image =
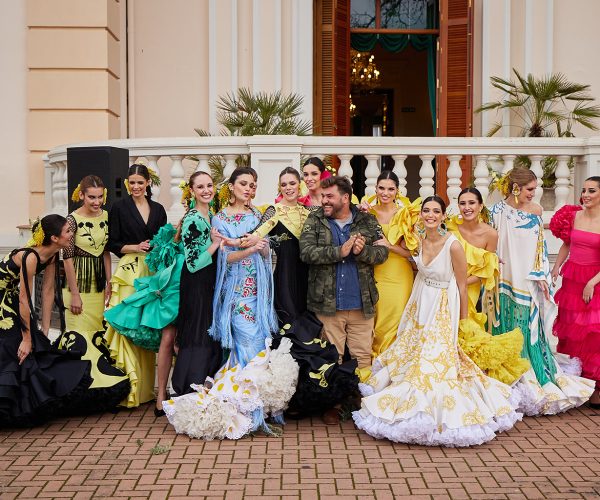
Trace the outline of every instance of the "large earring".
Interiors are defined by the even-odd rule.
[[[425,227],[423,222],[424,221],[420,220],[415,224],[415,229],[419,238],[421,239],[425,239],[426,235]]]
[[[441,236],[445,236],[447,233],[447,228],[445,223],[443,221],[438,228],[437,230],[440,235]]]
[[[515,203],[516,204],[518,205],[519,201],[518,202],[518,197],[520,193],[520,189],[519,187],[515,185],[512,190],[512,193],[514,197]]]

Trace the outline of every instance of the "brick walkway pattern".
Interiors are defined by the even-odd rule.
[[[0,431],[0,498],[109,498],[120,497],[143,498],[288,498],[292,499],[341,498],[347,500],[359,498],[543,499],[596,498],[600,493],[600,455],[598,433],[600,413],[587,408],[552,417],[526,418],[508,433],[502,434],[489,444],[469,449],[428,448],[375,440],[357,429],[350,420],[337,426],[325,426],[318,418],[288,422],[282,438],[258,436],[237,441],[201,441],[175,434],[165,418],[155,419],[150,404],[135,410],[99,416],[58,420],[37,429]]]

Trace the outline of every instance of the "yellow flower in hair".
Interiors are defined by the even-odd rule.
[[[79,202],[80,200],[81,187],[79,183],[74,190],[72,194],[71,199],[74,202]]]
[[[159,186],[161,185],[161,181],[159,176],[158,175],[152,168],[148,167],[147,168],[147,169],[149,173],[151,182],[153,186]]]
[[[509,195],[511,190],[510,187],[509,177],[510,171],[504,175],[500,177],[496,172],[492,172],[492,176],[493,180],[491,185],[493,190],[497,190],[505,196]]]
[[[229,188],[229,185],[226,181],[219,190],[218,194],[219,206],[220,207],[222,208],[228,206],[230,202],[231,196],[231,192]]]
[[[32,229],[32,236],[25,246],[30,247],[42,246],[45,236],[45,234],[42,228],[41,222],[39,217],[34,220],[30,222]]]
[[[188,182],[184,181],[180,182],[179,187],[182,191],[181,202],[183,205],[187,206],[192,198],[192,194],[191,189]]]
[[[107,188],[104,188],[103,191],[103,205],[105,205],[107,201]]]
[[[124,181],[124,185],[126,190],[129,195],[131,195],[131,189],[129,185],[128,179],[125,179]]]

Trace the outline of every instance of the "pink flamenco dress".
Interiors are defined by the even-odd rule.
[[[600,285],[596,285],[592,299],[587,305],[583,299],[583,290],[590,279],[600,272],[600,234],[574,229],[575,214],[583,208],[578,206],[568,205],[561,208],[553,217],[550,223],[551,232],[569,246],[569,258],[561,267],[562,285],[555,295],[555,299],[558,304],[558,315],[554,324],[554,333],[559,339],[557,351],[580,359],[582,364],[582,376],[596,381],[596,388],[600,388]]]

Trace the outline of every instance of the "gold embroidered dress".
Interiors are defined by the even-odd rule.
[[[420,252],[414,257],[419,271],[415,279],[412,292],[400,322],[396,341],[373,364],[373,374],[361,388],[363,395],[361,409],[352,414],[357,427],[374,437],[424,445],[461,446],[479,445],[494,438],[496,432],[509,430],[522,415],[515,411],[516,404],[510,387],[485,375],[464,353],[458,345],[458,331],[460,308],[459,290],[453,273],[450,248],[456,237],[449,235],[441,251],[428,265],[424,263]]]

